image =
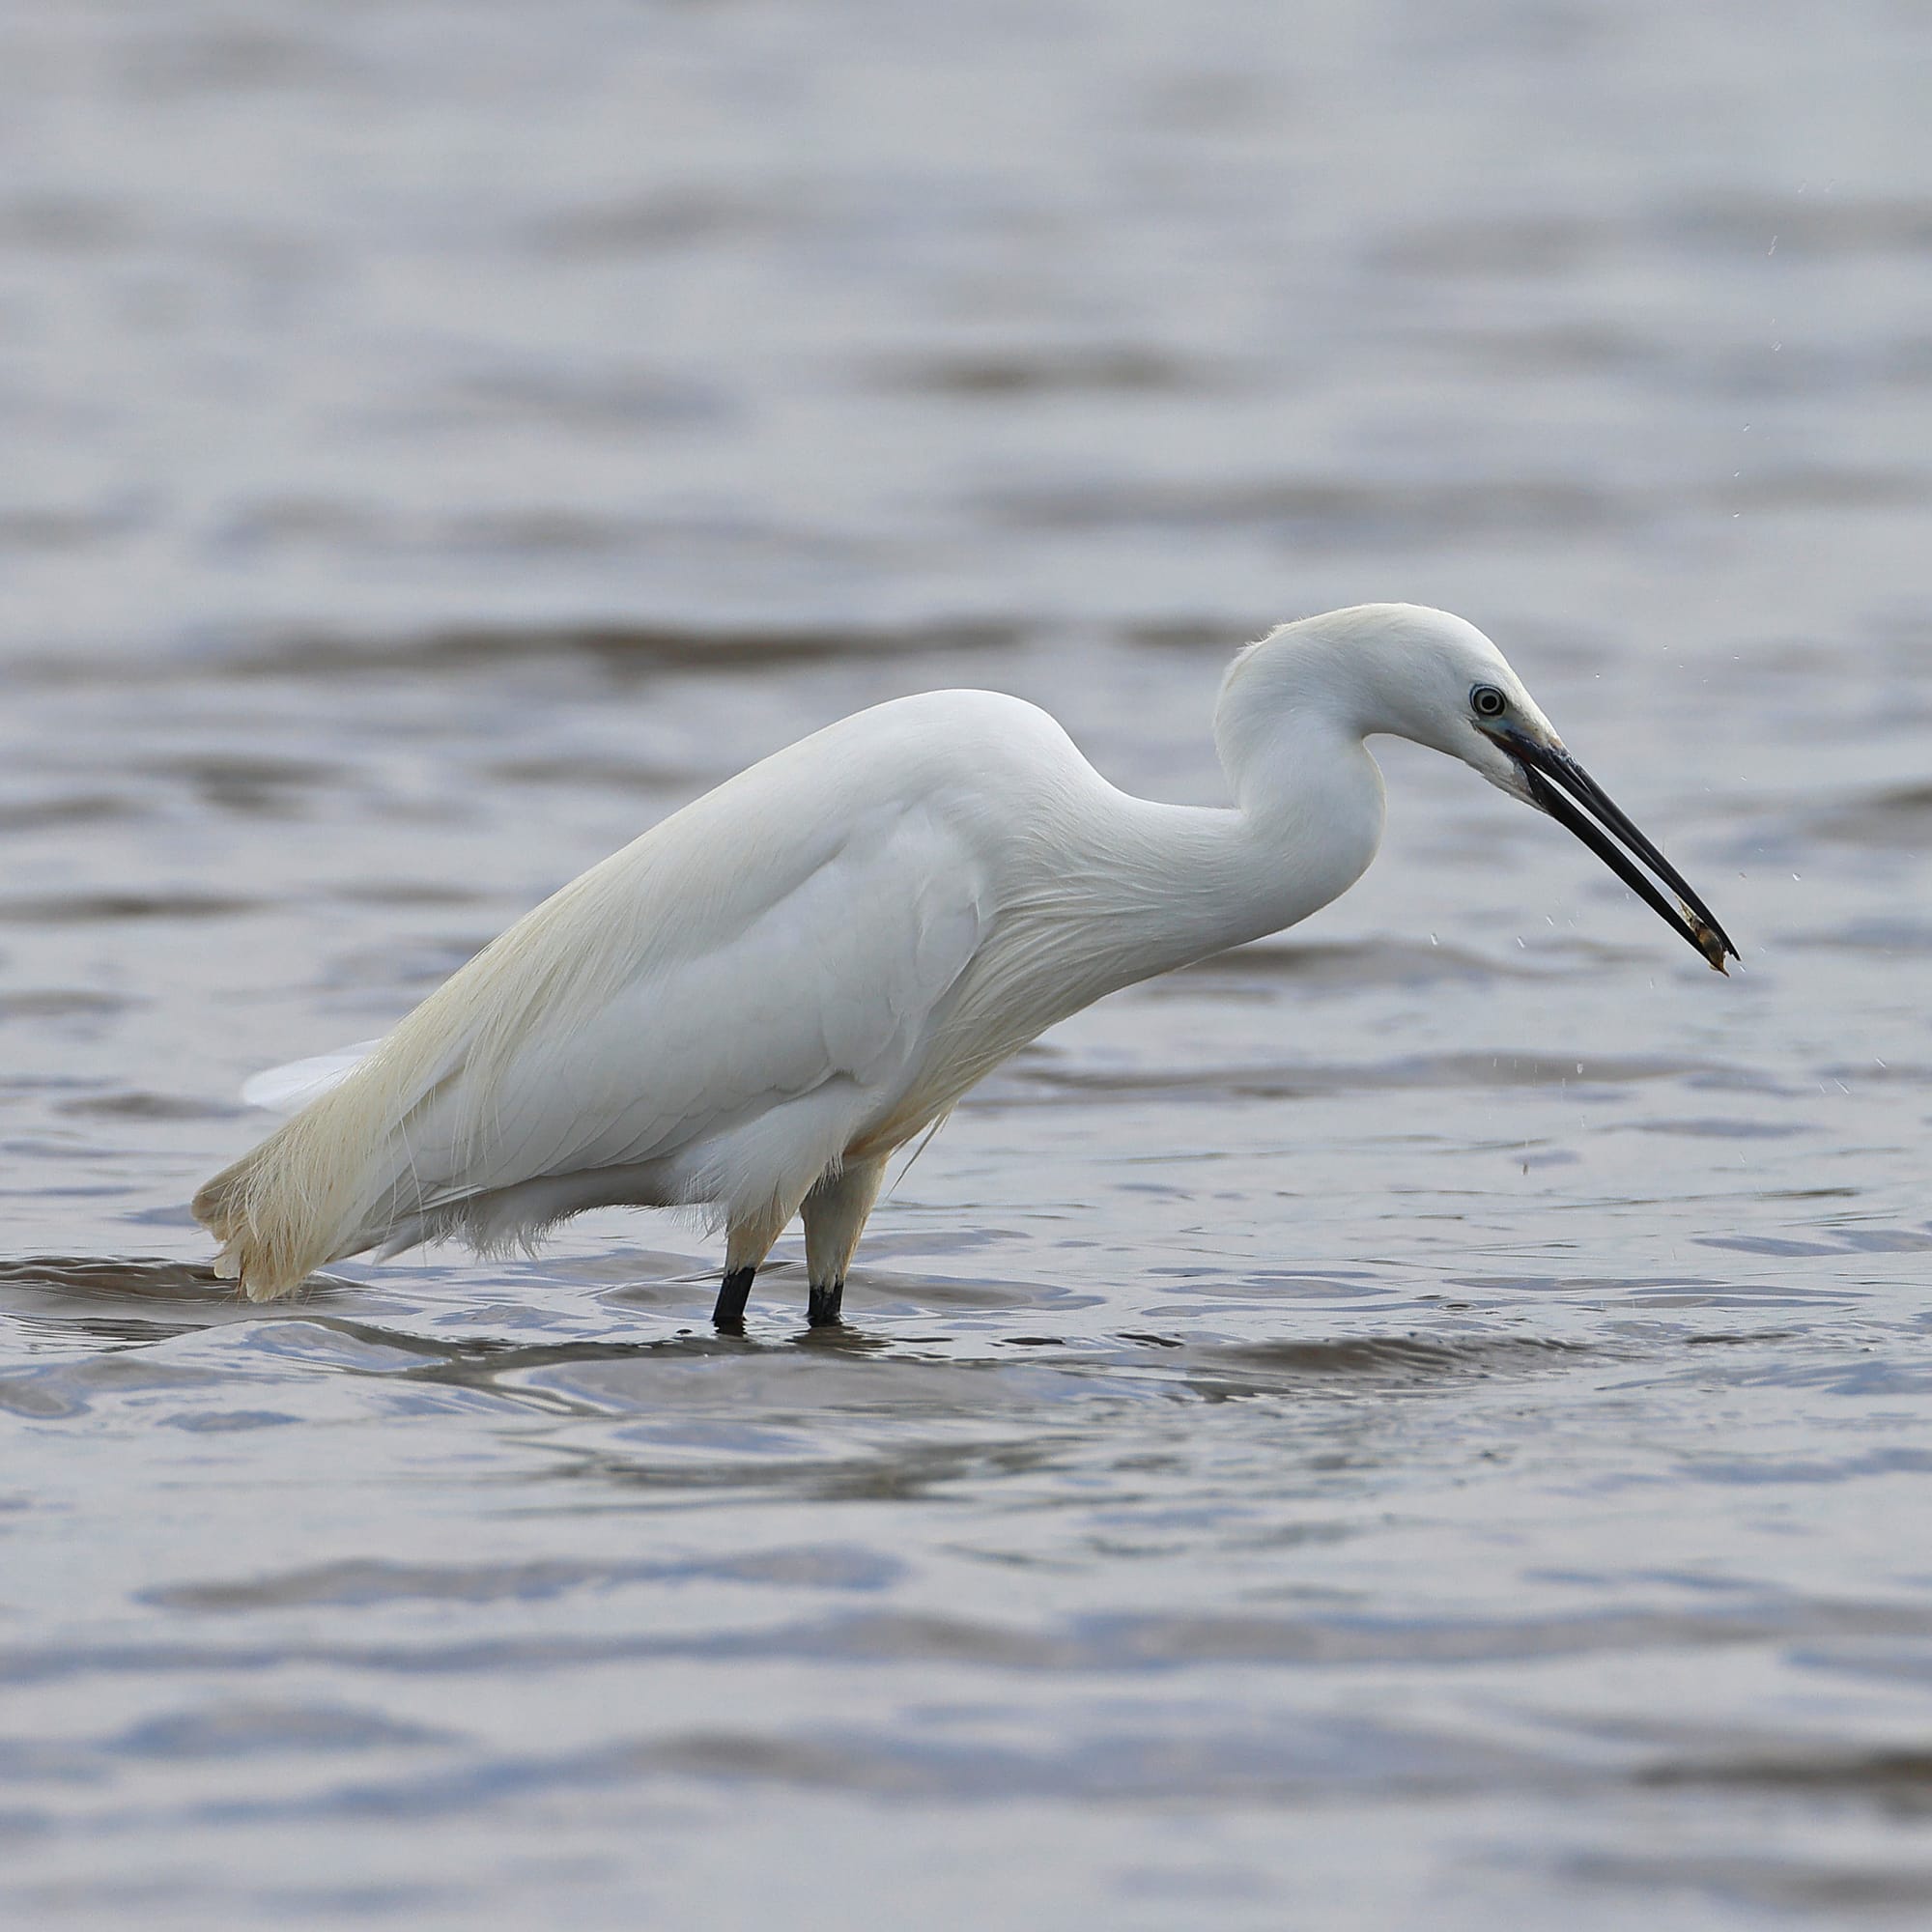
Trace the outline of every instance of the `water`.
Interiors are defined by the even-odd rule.
[[[1932,169],[1919,12],[1650,4],[896,10],[836,4],[123,8],[23,3],[0,19],[1,1175],[11,1224],[0,1286],[0,1914],[23,1925],[1450,1927],[1922,1923],[1932,1907],[1932,1339],[1927,1321],[1932,636],[1922,537],[1932,497]],[[1370,879],[1306,929],[1103,1004],[990,1080],[892,1191],[832,1335],[806,1334],[797,1236],[761,1283],[746,1341],[710,1335],[710,1246],[668,1218],[595,1216],[530,1266],[417,1256],[254,1310],[211,1282],[183,1200],[260,1127],[231,1097],[248,1070],[376,1032],[538,895],[742,763],[857,705],[939,683],[993,684],[1047,702],[1112,778],[1170,798],[1217,795],[1205,718],[1226,654],[1279,617],[1376,595],[1459,608],[1497,636],[1584,759],[1707,894],[1746,954],[1724,982],[1556,831],[1429,754],[1390,751],[1391,837]]]

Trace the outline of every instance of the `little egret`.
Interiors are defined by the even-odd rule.
[[[975,1083],[1042,1031],[1110,992],[1294,923],[1341,895],[1371,864],[1384,825],[1383,781],[1364,739],[1393,733],[1453,756],[1569,829],[1720,971],[1736,950],[1699,896],[1577,764],[1495,646],[1466,620],[1416,606],[1373,604],[1286,624],[1236,656],[1221,686],[1213,733],[1236,804],[1219,810],[1143,801],[1102,780],[1050,715],[1014,696],[962,689],[903,697],[856,714],[777,753],[676,812],[531,911],[444,982],[382,1040],[274,1070],[243,1091],[294,1116],[197,1194],[192,1210],[222,1243],[216,1269],[259,1302],[282,1295],[333,1260],[459,1235],[483,1254],[525,1244],[576,1212],[614,1204],[702,1208],[724,1229],[727,1254],[713,1321],[739,1331],[753,1276],[794,1215],[804,1215],[810,1324],[838,1322],[846,1269],[893,1152],[940,1122]]]

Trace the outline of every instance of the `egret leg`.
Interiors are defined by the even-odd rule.
[[[808,1322],[814,1327],[835,1325],[840,1322],[844,1281],[849,1262],[879,1191],[885,1173],[885,1157],[850,1162],[838,1175],[822,1179],[807,1196],[803,1206],[806,1236],[809,1285]]]
[[[724,1272],[711,1320],[717,1328],[731,1332],[742,1332],[744,1316],[750,1290],[755,1274],[753,1266]]]
[[[753,1216],[729,1223],[724,1271],[713,1315],[713,1324],[723,1332],[742,1333],[745,1309],[753,1277],[780,1235],[799,1208],[795,1198],[788,1202],[774,1202]]]

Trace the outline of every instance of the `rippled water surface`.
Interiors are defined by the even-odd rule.
[[[25,0],[0,17],[0,1916],[18,1925],[1616,1927],[1924,1923],[1932,1913],[1932,611],[1924,571],[1932,485],[1932,42],[1917,8],[1632,4],[895,8],[840,4],[128,7]],[[744,1340],[710,1333],[711,1246],[671,1219],[592,1216],[534,1264],[346,1264],[296,1303],[251,1309],[210,1279],[185,1197],[261,1128],[232,1096],[250,1069],[377,1032],[532,900],[683,800],[811,725],[905,690],[985,683],[1048,703],[1113,779],[1169,798],[1218,796],[1205,720],[1225,656],[1279,617],[1378,595],[1459,608],[1497,637],[1587,763],[1709,895],[1746,954],[1722,981],[1556,830],[1428,753],[1390,750],[1390,839],[1368,881],[1304,929],[1103,1003],[991,1079],[892,1190],[831,1335],[805,1332],[798,1238],[762,1281]]]

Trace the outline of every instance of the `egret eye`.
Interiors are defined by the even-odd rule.
[[[1473,711],[1479,718],[1493,719],[1501,717],[1508,708],[1507,698],[1501,691],[1492,685],[1478,684],[1471,692],[1470,700]]]

